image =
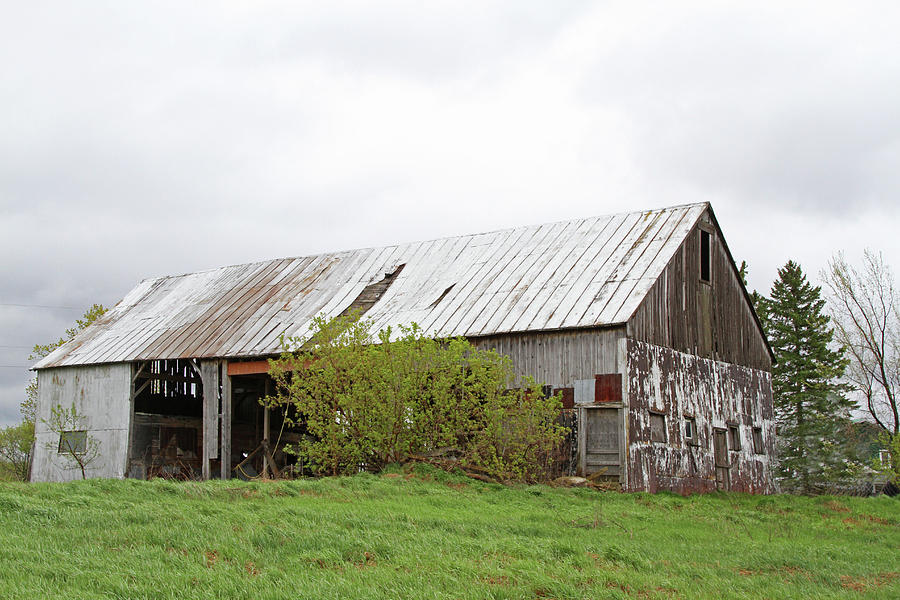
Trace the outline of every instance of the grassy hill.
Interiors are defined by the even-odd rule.
[[[65,484],[0,484],[0,597],[12,599],[55,598],[314,598],[318,599],[473,598],[701,598],[900,597],[900,502],[893,499],[766,497],[731,494],[693,496],[603,493],[582,489],[556,489],[544,486],[508,487],[476,482],[421,466],[413,470],[343,478],[261,483],[222,482],[188,483],[95,480]]]

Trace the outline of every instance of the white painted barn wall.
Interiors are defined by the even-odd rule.
[[[52,407],[58,405],[69,407],[74,403],[77,411],[85,416],[83,424],[91,437],[99,442],[99,455],[86,469],[88,477],[111,478],[123,478],[126,467],[130,417],[131,363],[112,364],[44,369],[38,372],[38,412],[36,426],[36,439],[32,471],[32,481],[65,481],[82,478],[80,470],[75,462],[57,453],[59,435],[49,430],[44,421],[49,420]]]

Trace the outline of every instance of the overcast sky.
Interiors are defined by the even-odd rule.
[[[815,279],[836,250],[857,261],[865,247],[881,250],[894,269],[900,268],[900,2],[811,2],[465,2],[41,2],[5,3],[0,35],[0,424],[16,422],[26,380],[29,347],[55,339],[94,301],[112,306],[141,279],[263,259],[393,243],[698,201],[711,201],[735,259],[750,262],[750,287],[768,291],[778,267],[792,257]]]

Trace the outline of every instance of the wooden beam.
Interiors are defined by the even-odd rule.
[[[268,373],[269,369],[269,365],[267,360],[258,360],[256,361],[232,362],[228,362],[227,373],[229,376],[244,375],[259,374]]]
[[[152,380],[147,379],[149,380],[144,381],[137,390],[135,390],[132,396],[132,401],[150,384]]]
[[[140,377],[143,371],[146,367],[148,363],[145,361],[140,363],[140,365],[136,370],[136,371],[133,376],[132,381],[132,382],[136,381],[137,378]]]
[[[222,409],[220,422],[221,434],[221,479],[230,479],[231,475],[232,420],[232,405],[231,378],[228,374],[228,362],[223,360],[221,394],[221,409]]]
[[[155,380],[161,380],[186,383],[197,383],[201,381],[201,378],[195,377],[188,377],[180,375],[176,375],[157,373],[142,373],[137,376],[138,379]]]
[[[242,375],[263,374],[269,372],[269,365],[268,360],[258,360],[254,361],[228,362],[228,375],[233,376]],[[303,362],[302,368],[308,368],[313,362],[308,360]]]

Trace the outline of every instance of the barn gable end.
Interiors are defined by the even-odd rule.
[[[705,358],[770,371],[772,364],[772,354],[724,238],[711,209],[707,209],[697,221],[627,323],[628,337]],[[708,243],[708,258],[702,247]],[[701,263],[708,259],[706,269]]]

